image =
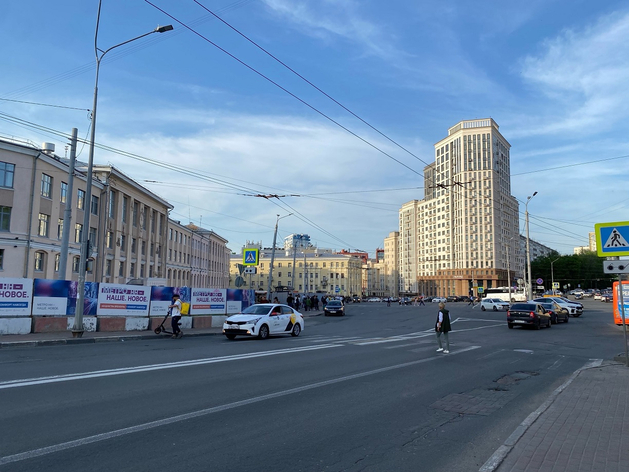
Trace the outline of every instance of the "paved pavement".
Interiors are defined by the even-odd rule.
[[[528,417],[482,467],[481,472],[624,472],[629,471],[629,370],[624,363],[610,361],[593,363],[577,371],[561,386],[556,389],[546,402]]]
[[[629,472],[629,368],[622,362],[610,361],[590,363],[577,371],[550,395],[548,399],[524,420],[505,442],[481,468],[479,472]],[[7,347],[128,341],[160,338],[151,331],[137,332],[85,332],[82,338],[73,338],[71,332],[51,333],[34,333],[26,335],[0,335],[0,347]],[[221,334],[221,327],[200,329],[187,329],[184,336],[204,336]],[[318,316],[321,312],[309,312],[305,316]]]

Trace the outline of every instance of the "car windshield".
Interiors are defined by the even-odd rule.
[[[529,303],[531,304],[523,303],[516,303],[511,306],[511,310],[515,311],[519,310],[526,311],[534,311],[536,308],[537,304],[535,304]]]
[[[332,306],[338,306],[336,307],[342,306],[342,303],[339,301],[333,300],[335,301],[332,301],[328,302],[327,306],[329,307]]]
[[[554,309],[554,305],[551,303],[541,303],[541,304],[544,308],[548,310],[552,310]]]
[[[245,314],[268,314],[273,306],[274,305],[269,305],[263,304],[265,305],[253,305],[248,307],[240,313]]]

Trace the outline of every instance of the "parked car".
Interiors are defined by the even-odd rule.
[[[248,307],[240,313],[228,317],[223,324],[223,332],[228,339],[233,340],[239,335],[254,337],[265,339],[271,335],[284,334],[290,334],[296,337],[304,330],[304,322],[303,315],[287,305],[279,304],[267,304],[255,304]]]
[[[445,303],[447,302],[446,298],[440,297],[433,297],[431,301],[433,302],[431,303],[438,303],[442,302]]]
[[[369,302],[379,302],[383,301],[381,299],[376,297],[372,297],[367,300]]]
[[[337,300],[330,300],[327,304],[324,309],[324,316],[334,315],[343,316],[345,315],[345,306],[341,301]]]
[[[543,302],[541,303],[544,308],[550,315],[552,324],[556,324],[560,321],[567,323],[569,320],[569,316],[568,309],[560,306],[560,305],[553,301],[549,301],[547,302]]]
[[[570,301],[566,301],[566,300],[560,297],[543,297],[539,298],[536,298],[532,301],[540,303],[543,303],[549,300],[555,301],[557,303],[561,306],[568,309],[570,315],[576,317],[580,317],[583,311],[583,306],[579,303]]]
[[[550,316],[539,302],[525,302],[523,303],[514,303],[507,312],[507,318],[508,328],[511,329],[516,325],[527,325],[532,326],[536,329],[540,329],[542,325],[546,326],[550,328],[552,325]]]
[[[480,306],[481,310],[484,311],[490,309],[494,311],[503,310],[508,310],[510,305],[509,303],[501,299],[493,298],[486,298],[481,301]]]

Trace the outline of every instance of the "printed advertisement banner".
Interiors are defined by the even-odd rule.
[[[32,313],[36,316],[74,316],[76,312],[78,282],[74,281],[43,279],[35,279],[33,285],[33,302]],[[94,282],[86,282],[84,292],[84,316],[96,316],[97,312],[98,283]]]
[[[113,284],[100,284],[98,292],[98,308],[97,312],[98,316],[131,316],[144,317],[148,316],[151,293],[151,287],[144,286]]]
[[[195,315],[221,315],[226,314],[226,289],[211,289],[191,288],[190,314]]]
[[[179,295],[182,301],[190,303],[190,287],[175,287],[153,286],[151,289],[150,316],[159,316],[164,317],[168,312],[168,308],[172,303],[172,298],[174,294]]]
[[[255,290],[227,289],[227,314],[232,314],[239,313],[246,308],[251,305],[255,304]]]
[[[31,315],[31,304],[33,284],[33,279],[13,278],[0,278],[0,316],[25,316],[27,317]]]

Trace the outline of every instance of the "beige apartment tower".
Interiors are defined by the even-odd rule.
[[[400,293],[447,296],[477,294],[476,287],[495,287],[508,285],[508,269],[513,283],[516,271],[516,254],[519,243],[517,200],[511,195],[510,180],[510,144],[501,134],[495,121],[489,118],[460,122],[449,129],[446,137],[435,144],[435,161],[424,169],[424,198],[405,203],[399,211],[399,252]]]

